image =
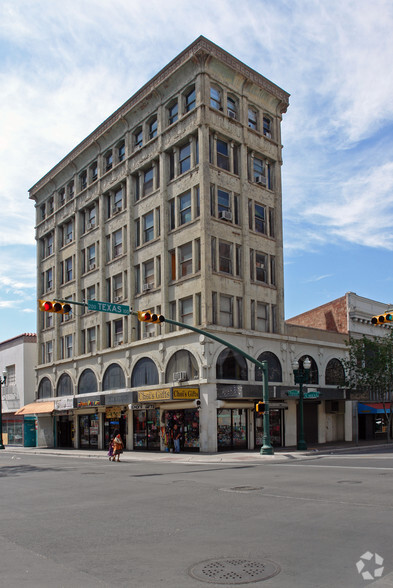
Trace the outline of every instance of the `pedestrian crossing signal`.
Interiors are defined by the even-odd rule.
[[[256,405],[256,412],[259,414],[264,414],[265,412],[265,403],[263,402],[258,402]]]

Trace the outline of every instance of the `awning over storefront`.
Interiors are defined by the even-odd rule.
[[[380,414],[385,412],[383,407],[383,403],[367,403],[367,404],[358,402],[358,413],[361,414]],[[390,409],[387,405],[386,408],[387,413],[390,413]]]
[[[20,409],[14,414],[18,415],[49,414],[53,413],[54,409],[54,401],[44,401],[42,402],[37,402],[31,403],[26,405]]]

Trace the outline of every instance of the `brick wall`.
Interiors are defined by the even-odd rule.
[[[321,306],[291,318],[285,321],[290,324],[303,326],[341,333],[348,333],[347,314],[347,308],[346,297],[344,296]]]

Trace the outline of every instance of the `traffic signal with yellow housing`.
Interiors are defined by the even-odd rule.
[[[153,313],[149,310],[145,311],[138,311],[138,320],[142,322],[159,323],[164,322],[165,320],[164,316]]]
[[[70,304],[56,301],[43,300],[39,300],[39,311],[51,312],[59,314],[68,314],[71,312],[72,308]]]
[[[370,322],[374,325],[380,325],[391,322],[393,321],[393,311],[388,311],[380,315],[373,316]]]
[[[256,405],[256,412],[260,414],[264,414],[265,412],[265,403],[263,402],[258,402]]]

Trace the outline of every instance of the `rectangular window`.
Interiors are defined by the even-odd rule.
[[[191,242],[184,245],[179,248],[179,259],[180,269],[179,273],[180,277],[184,277],[193,273],[192,260],[192,242]]]
[[[86,332],[87,346],[87,352],[90,353],[95,353],[96,351],[96,329],[97,328],[93,327],[92,328],[88,328]]]
[[[91,182],[93,182],[97,180],[98,174],[98,166],[96,160],[90,167],[90,176]]]
[[[151,168],[145,171],[144,176],[143,191],[143,195],[145,196],[149,194],[153,191],[153,182],[154,174],[152,166]]]
[[[121,188],[116,191],[115,192],[113,198],[113,214],[115,214],[122,210],[123,206],[123,192],[122,188]]]
[[[236,119],[237,117],[237,112],[236,101],[232,98],[228,96],[227,99],[227,115],[231,118]]]
[[[73,276],[72,267],[72,259],[71,257],[65,260],[65,282],[71,281]]]
[[[178,120],[178,104],[177,102],[168,108],[169,125],[171,125]]]
[[[154,288],[154,260],[149,260],[149,261],[143,264],[143,275],[144,285],[143,290],[146,291],[151,289]]]
[[[257,302],[256,330],[263,332],[268,332],[268,305],[266,304]]]
[[[51,267],[50,269],[45,272],[45,279],[46,291],[49,291],[53,289],[53,271]]]
[[[221,93],[217,88],[211,87],[210,90],[210,104],[213,108],[221,110]]]
[[[74,181],[73,181],[69,183],[67,187],[68,195],[68,200],[71,200],[74,196]]]
[[[114,232],[113,235],[113,258],[115,258],[121,255],[122,255],[123,251],[122,240],[122,229],[118,229],[120,230]]]
[[[262,185],[266,185],[266,180],[264,163],[261,159],[254,157],[253,160],[253,181],[257,183]]]
[[[63,206],[65,203],[65,188],[62,188],[59,192],[59,206]]]
[[[250,108],[248,110],[248,127],[254,130],[257,130],[257,113],[254,109]]]
[[[230,194],[228,192],[218,189],[217,192],[218,214],[218,217],[224,220],[232,221],[231,202]]]
[[[179,172],[180,174],[184,173],[190,169],[191,165],[191,145],[189,142],[188,144],[184,146],[179,149]]]
[[[185,111],[188,112],[194,108],[195,108],[196,102],[196,97],[195,88],[192,89],[192,90],[188,92],[185,96]]]
[[[68,243],[72,242],[73,238],[73,225],[72,221],[69,221],[65,226],[63,230],[64,238],[64,245],[68,244]]]
[[[114,345],[118,345],[123,344],[123,319],[113,320],[114,336]]]
[[[267,138],[272,138],[272,125],[271,121],[268,117],[264,116],[263,119],[263,132],[264,136],[269,137]]]
[[[180,322],[184,322],[182,323],[192,325],[194,324],[193,317],[193,299],[191,295],[190,297],[180,300]]]
[[[233,247],[231,243],[219,240],[219,271],[229,274],[233,275],[232,258],[232,251]]]
[[[266,207],[256,204],[255,205],[255,225],[254,230],[259,233],[266,234],[265,208]]]
[[[229,148],[228,143],[221,140],[217,139],[217,166],[227,171],[231,170],[230,169],[229,154]]]
[[[233,297],[230,296],[220,295],[220,325],[227,327],[233,327]]]
[[[68,335],[66,335],[64,339],[65,339],[65,358],[71,358],[73,355],[73,341],[72,334]]]
[[[211,263],[212,271],[216,271],[217,267],[216,258],[216,239],[217,238],[213,237],[211,239]]]
[[[169,202],[170,216],[170,230],[172,230],[176,228],[176,214],[175,203],[175,199],[173,199]]]
[[[105,156],[105,171],[109,171],[112,168],[113,164],[113,156],[112,151],[109,151]]]
[[[113,277],[112,281],[113,293],[113,301],[116,303],[120,302],[123,298],[123,278],[122,274],[118,274]]]
[[[260,282],[267,283],[266,260],[266,255],[263,254],[258,252],[255,252],[255,279]]]
[[[92,245],[87,247],[87,270],[91,270],[95,269],[96,265],[96,249],[95,244]]]
[[[143,132],[142,128],[139,128],[134,134],[134,143],[135,147],[142,147],[143,143]]]
[[[46,242],[46,255],[49,256],[53,253],[53,235],[52,233],[48,235]]]
[[[143,217],[143,242],[145,243],[150,241],[154,239],[154,212],[152,211]]]
[[[87,172],[85,169],[80,175],[80,189],[83,190],[87,187]]]
[[[121,162],[125,159],[125,144],[123,141],[118,147],[118,161]]]
[[[191,191],[190,191],[178,197],[179,209],[179,224],[182,225],[192,220],[191,213],[192,213],[191,208]]]
[[[149,139],[151,139],[157,136],[158,130],[158,122],[157,118],[155,118],[150,122],[149,127]]]

